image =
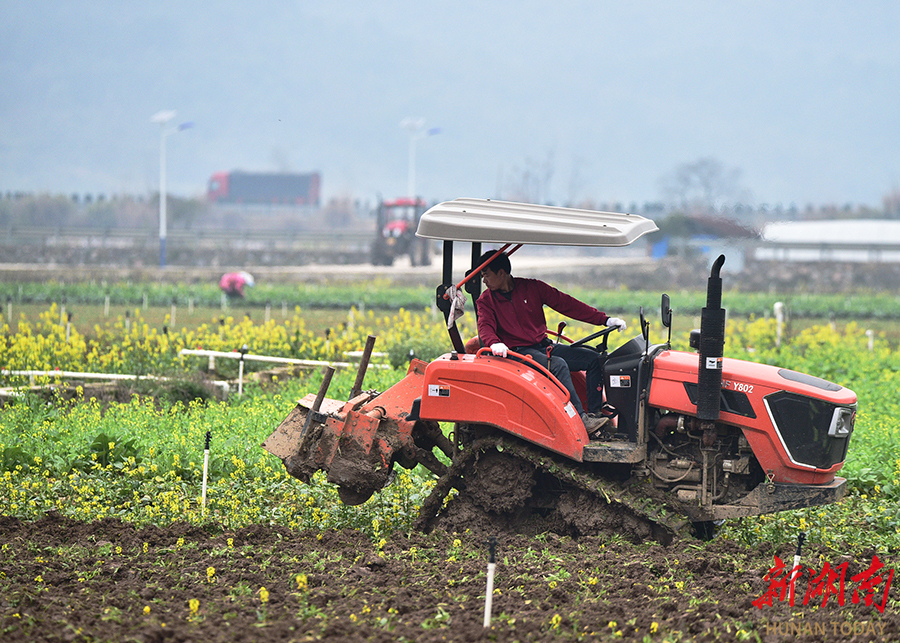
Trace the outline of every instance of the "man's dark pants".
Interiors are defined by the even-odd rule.
[[[585,371],[587,392],[588,407],[587,412],[598,413],[603,404],[601,388],[602,366],[597,352],[589,348],[579,347],[572,347],[565,344],[552,345],[551,360],[548,370],[558,379],[569,392],[572,403],[579,415],[585,412],[571,378],[571,371]],[[532,346],[511,349],[518,353],[531,356],[541,365],[547,368],[546,345],[550,345],[549,339],[545,345],[540,347]]]

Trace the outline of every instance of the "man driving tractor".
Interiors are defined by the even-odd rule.
[[[547,327],[543,308],[544,304],[566,316],[582,322],[625,330],[626,324],[623,319],[612,317],[539,280],[512,276],[510,260],[508,254],[489,251],[480,256],[476,267],[495,257],[482,269],[481,276],[486,289],[476,301],[478,334],[482,344],[489,347],[494,355],[505,357],[509,351],[531,356],[541,365],[547,367],[569,392],[572,403],[582,420],[589,435],[598,431],[608,422],[608,418],[599,414],[603,404],[601,387],[602,366],[595,351],[584,347],[571,347],[561,343],[554,345],[547,335]],[[584,409],[571,378],[571,370],[585,371],[586,377],[588,409]],[[552,346],[548,365],[548,350]]]

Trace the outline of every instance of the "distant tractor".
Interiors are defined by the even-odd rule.
[[[371,261],[373,265],[391,266],[397,256],[409,254],[411,266],[426,266],[431,264],[431,251],[429,240],[415,236],[421,215],[427,210],[425,200],[418,198],[399,198],[394,200],[380,201],[376,213],[375,238],[372,246]]]

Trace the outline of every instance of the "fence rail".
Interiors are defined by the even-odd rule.
[[[301,265],[309,263],[363,263],[369,260],[373,232],[359,229],[346,229],[330,231],[271,230],[262,228],[242,230],[171,230],[166,237],[168,264],[175,266],[266,265]],[[160,241],[156,232],[144,229],[98,229],[23,227],[8,226],[0,229],[0,252],[4,263],[76,265],[151,266],[158,262]]]
[[[367,249],[372,243],[372,232],[355,230],[315,231],[242,230],[222,231],[202,230],[172,230],[167,233],[167,244],[188,244],[198,247],[222,247],[229,246],[239,248],[257,246],[279,248],[320,248],[323,244],[350,249]],[[141,229],[69,229],[11,226],[3,229],[0,238],[4,243],[80,248],[86,247],[134,248],[148,245],[155,246],[159,243],[158,232]]]

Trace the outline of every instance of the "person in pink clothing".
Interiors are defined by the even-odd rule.
[[[221,290],[230,298],[244,298],[244,286],[253,287],[255,283],[253,276],[244,271],[227,273],[222,276],[219,283]]]
[[[553,344],[547,335],[546,319],[543,310],[545,305],[570,318],[595,325],[615,326],[621,330],[627,328],[623,319],[613,317],[539,280],[511,276],[511,265],[508,255],[500,253],[482,271],[481,276],[486,289],[476,301],[478,334],[482,345],[490,347],[494,355],[505,357],[509,351],[531,356],[550,371],[569,391],[572,404],[581,417],[589,434],[602,427],[608,419],[598,415],[603,403],[601,387],[602,366],[595,351],[589,348],[559,344],[554,346],[549,364],[547,360],[547,348]],[[571,378],[570,370],[585,371],[586,378],[588,409],[584,410]],[[496,251],[488,251],[481,256],[476,265],[481,265],[494,255]]]

